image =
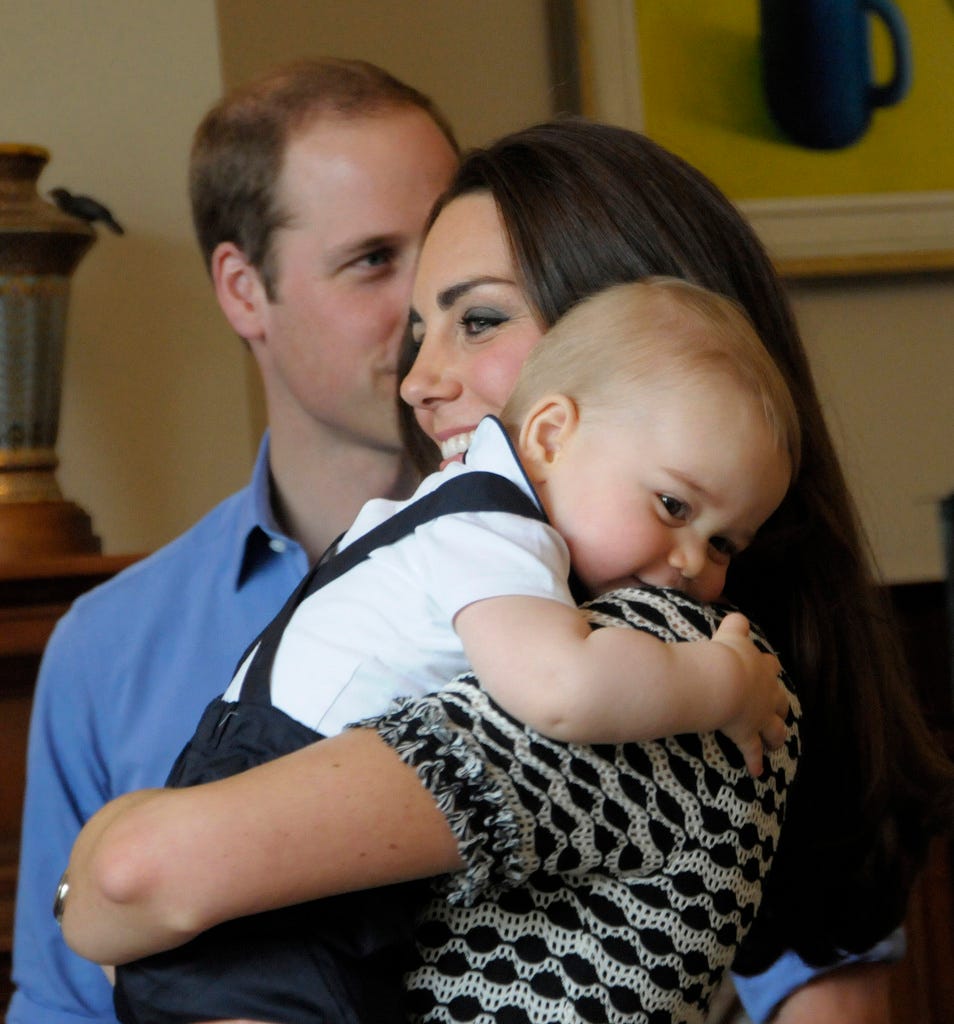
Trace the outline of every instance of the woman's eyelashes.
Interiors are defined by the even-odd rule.
[[[495,310],[482,308],[480,309],[468,310],[457,319],[456,323],[463,336],[469,339],[480,339],[485,335],[492,332],[510,320],[510,316]],[[410,340],[414,347],[419,349],[425,341],[425,324],[418,314],[412,311],[409,318],[408,328]]]
[[[465,335],[472,337],[477,337],[498,327],[510,318],[500,311],[485,307],[467,309],[459,319],[459,324]]]
[[[416,348],[420,348],[424,339],[424,325],[419,315],[413,310],[411,310],[408,318],[407,335],[412,345]]]

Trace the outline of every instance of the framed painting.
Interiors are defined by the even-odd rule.
[[[853,16],[861,26],[855,57],[856,98],[865,110],[824,109],[824,126],[841,135],[813,136],[808,98],[825,67],[838,65],[844,54],[808,55],[816,61],[810,74],[797,66],[791,26],[783,26],[780,47],[788,63],[778,74],[803,74],[792,87],[788,105],[772,92],[769,9],[792,8],[792,0],[705,0],[555,0],[553,24],[572,34],[575,62],[562,77],[565,108],[643,131],[705,172],[749,216],[783,274],[791,277],[954,270],[954,117],[949,108],[954,90],[954,0],[823,0],[829,10],[854,5]],[[874,5],[901,23],[889,24],[883,14],[863,10]],[[880,91],[880,106],[871,105],[872,85]],[[830,44],[831,14],[824,14],[825,34]],[[852,87],[839,83],[839,98]]]

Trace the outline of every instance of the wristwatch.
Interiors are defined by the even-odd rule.
[[[64,872],[59,881],[56,891],[53,906],[53,915],[58,926],[61,925],[66,901],[69,891],[69,884],[68,873]]]

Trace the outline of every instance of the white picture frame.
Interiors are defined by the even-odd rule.
[[[782,274],[792,277],[937,271],[954,270],[954,189],[932,192],[863,194],[801,198],[734,199],[758,232]],[[639,41],[638,0],[574,0],[578,36],[581,109],[582,114],[637,130],[644,130]]]

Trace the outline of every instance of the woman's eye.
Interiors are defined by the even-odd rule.
[[[411,310],[408,319],[405,336],[406,342],[415,348],[420,348],[423,342],[425,333],[425,326],[420,316],[415,310]]]
[[[476,336],[499,326],[506,321],[507,317],[498,311],[487,309],[472,309],[463,314],[460,321],[465,333],[471,336]]]
[[[665,494],[660,494],[658,497],[660,502],[669,516],[678,520],[684,520],[688,518],[690,510],[688,505],[679,499]]]

